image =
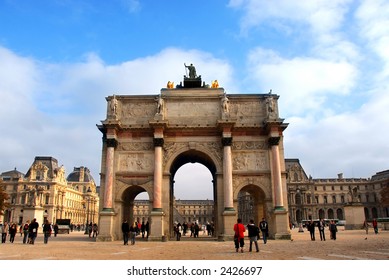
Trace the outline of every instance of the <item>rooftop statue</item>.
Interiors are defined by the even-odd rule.
[[[185,68],[188,68],[189,72],[189,78],[194,79],[197,77],[195,65],[194,67],[193,64],[191,64],[188,66],[184,63]]]

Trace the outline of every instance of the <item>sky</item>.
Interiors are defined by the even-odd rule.
[[[279,96],[279,115],[288,126],[284,133],[285,158],[298,158],[307,174],[315,178],[336,178],[339,172],[348,178],[369,178],[377,172],[389,169],[389,91],[389,2],[384,0],[328,0],[306,1],[282,0],[277,1],[255,0],[206,1],[100,0],[0,0],[0,173],[14,169],[26,173],[36,156],[53,156],[70,174],[74,167],[87,166],[99,186],[102,135],[96,127],[106,117],[106,97],[115,94],[158,94],[168,81],[180,82],[185,72],[184,64],[194,64],[198,73],[207,84],[216,79],[227,94],[242,93],[267,93],[270,89]],[[188,164],[180,168],[176,176],[176,198],[189,199],[212,199],[211,175],[204,166]]]

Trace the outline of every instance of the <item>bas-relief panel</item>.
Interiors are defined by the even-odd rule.
[[[204,102],[194,100],[189,102],[177,102],[171,101],[166,103],[166,114],[165,118],[169,119],[169,123],[188,124],[186,125],[199,124],[216,123],[217,120],[220,119],[220,102]]]
[[[261,121],[266,117],[266,111],[264,106],[265,105],[258,101],[256,102],[251,101],[249,102],[231,102],[230,105],[230,117],[236,119],[239,124],[239,122],[248,123],[254,123],[258,124]]]
[[[154,154],[150,153],[151,154],[141,153],[132,152],[130,153],[120,153],[119,156],[119,163],[118,170],[123,172],[136,172],[145,171],[152,172],[154,167]]]
[[[254,171],[270,169],[269,164],[267,149],[267,145],[265,141],[233,141],[232,148],[233,170],[250,171]]]
[[[139,123],[139,120],[144,120],[147,124],[149,119],[152,119],[156,112],[156,103],[154,102],[135,102],[131,103],[122,103],[120,108],[121,108],[119,115],[120,120],[124,123],[129,124],[135,123]]]
[[[253,171],[264,170],[268,169],[268,161],[266,156],[267,152],[239,152],[237,153],[233,153],[233,170],[249,171]]]

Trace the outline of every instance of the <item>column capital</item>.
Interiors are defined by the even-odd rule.
[[[162,147],[164,143],[164,138],[155,138],[153,139],[154,147]]]
[[[222,137],[222,145],[225,146],[231,146],[232,144],[232,137]]]
[[[107,147],[111,147],[116,148],[118,144],[118,141],[116,139],[112,138],[107,138],[109,139],[105,139],[105,141],[107,145]]]
[[[275,146],[279,144],[280,138],[281,137],[269,137],[268,142],[270,146]]]

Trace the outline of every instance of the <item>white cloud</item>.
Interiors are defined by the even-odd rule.
[[[347,7],[351,0],[336,0],[328,1],[324,0],[314,1],[305,1],[283,0],[278,1],[254,0],[242,0],[236,1],[232,0],[229,4],[230,7],[243,9],[244,11],[241,22],[242,31],[246,32],[251,28],[255,27],[264,23],[276,26],[287,26],[290,22],[294,22],[300,24],[308,25],[313,33],[328,33],[338,28],[343,22]],[[290,26],[285,28],[289,29]]]
[[[217,78],[221,86],[229,89],[233,88],[231,66],[225,61],[215,58],[211,54],[195,50],[185,50],[168,48],[154,55],[115,65],[108,65],[94,53],[87,54],[84,61],[64,64],[50,64],[19,56],[11,51],[0,47],[0,62],[4,67],[0,69],[1,122],[2,142],[0,149],[0,173],[17,167],[19,171],[26,173],[35,156],[52,156],[65,166],[68,175],[76,165],[89,167],[97,183],[99,183],[101,148],[101,134],[96,127],[105,117],[106,109],[106,96],[114,94],[159,94],[161,88],[165,88],[168,80],[173,81],[177,84],[182,81],[185,70],[183,63],[193,63],[197,68],[197,72],[207,84]]]
[[[303,57],[298,57],[290,59],[283,58],[273,51],[258,48],[250,52],[248,59],[251,71],[250,81],[258,84],[266,88],[272,88],[276,94],[281,94],[280,106],[281,110],[284,115],[299,114],[305,114],[312,110],[322,111],[321,107],[330,95],[345,95],[349,94],[355,83],[356,74],[356,69],[350,64],[346,62],[334,62],[315,58]]]

